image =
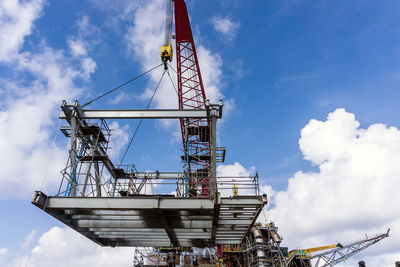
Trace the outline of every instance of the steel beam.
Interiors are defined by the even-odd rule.
[[[134,215],[130,216],[128,215],[124,216],[114,215],[73,215],[72,214],[71,219],[76,220],[143,220],[144,215]],[[212,218],[212,216],[185,216],[175,215],[177,216],[166,215],[168,220],[175,220],[186,221],[199,220],[210,221]],[[146,218],[151,218],[155,220],[159,220],[160,214],[153,212],[153,214],[151,215],[147,215]]]
[[[132,221],[126,220],[122,221],[114,220],[77,220],[74,224],[80,228],[94,228],[98,227],[103,228],[128,228],[132,229],[135,228],[146,228],[150,229],[155,227],[150,226],[144,221]],[[211,230],[212,225],[212,221],[193,221],[189,222],[185,221],[186,222],[180,222],[181,228],[193,229],[194,228],[201,229],[205,229],[209,228]]]
[[[160,179],[165,180],[163,179],[172,180],[177,180],[177,179],[185,177],[185,174],[182,172],[160,172],[157,171],[153,172],[135,172],[133,177],[139,179]],[[123,177],[119,177],[119,179],[127,179],[129,178]]]
[[[191,110],[169,109],[157,110],[153,110],[79,110],[79,117],[82,119],[170,119],[193,118],[208,118],[207,110]],[[68,114],[67,116],[63,110],[58,118],[63,119],[68,119]]]
[[[103,246],[184,246],[194,246],[203,247],[218,244],[240,244],[249,228],[253,224],[252,217],[243,215],[255,215],[254,220],[263,206],[262,198],[255,196],[211,199],[205,198],[182,198],[166,196],[104,197],[49,197],[41,192],[35,192],[32,203],[95,242]],[[224,213],[223,217],[217,215]]]
[[[211,239],[213,243],[215,240],[218,225],[218,221],[220,214],[220,204],[221,200],[220,198],[220,194],[218,191],[215,195],[214,216],[213,214],[212,223],[212,232]]]
[[[74,209],[113,210],[142,210],[151,209],[180,210],[185,210],[196,209],[207,210],[205,209],[213,210],[214,208],[213,200],[204,198],[174,198],[157,196],[141,197],[92,197],[88,198],[74,197],[48,197],[41,192],[37,191],[33,200],[32,203],[42,208],[46,205],[46,209],[58,209],[62,210],[74,208]]]
[[[169,223],[165,215],[165,212],[161,211],[163,210],[158,210],[157,213],[159,215],[159,219],[161,224],[165,230],[171,243],[174,247],[178,247],[179,245],[176,239],[174,232],[171,228]]]
[[[224,206],[229,206],[229,208],[234,207],[241,207],[248,206],[252,207],[257,206],[262,206],[264,205],[261,197],[256,198],[254,197],[238,196],[240,197],[226,198],[222,198],[221,201],[221,209],[223,205]]]

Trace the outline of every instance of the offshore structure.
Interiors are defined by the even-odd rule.
[[[282,239],[274,223],[263,225],[255,222],[267,203],[267,196],[260,193],[258,175],[242,177],[217,177],[217,164],[225,161],[226,148],[217,146],[217,120],[222,117],[224,102],[210,103],[206,97],[186,6],[184,0],[167,0],[164,43],[160,54],[162,63],[137,77],[141,77],[159,67],[164,67],[160,80],[146,109],[102,110],[86,109],[89,104],[121,87],[122,85],[83,105],[76,101],[72,103],[62,102],[60,118],[68,123],[59,130],[70,139],[70,149],[66,166],[62,171],[62,177],[59,189],[55,196],[49,196],[39,191],[35,192],[32,203],[60,221],[101,246],[122,247],[135,247],[134,266],[194,266],[198,264],[205,266],[311,266],[311,260],[315,258],[316,266],[332,266],[386,237],[388,233],[382,234],[345,245],[335,245],[288,252],[287,248],[280,246]],[[183,171],[171,172],[141,172],[133,165],[115,164],[108,155],[111,131],[107,120],[140,120],[137,131],[142,121],[148,119],[179,119],[184,153],[180,157],[183,164]],[[176,72],[177,81],[178,109],[148,109],[162,79],[167,74],[171,79],[170,68]],[[173,189],[175,194],[157,194],[156,189],[162,187]],[[169,64],[173,59],[173,38],[175,43],[177,70],[173,69]],[[172,34],[174,16],[176,33]]]

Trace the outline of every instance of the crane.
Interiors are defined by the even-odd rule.
[[[344,247],[339,243],[336,244],[323,246],[322,246],[304,249],[299,249],[290,251],[289,254],[289,259],[296,255],[302,257],[306,258],[310,258],[312,257],[310,254],[310,253],[320,251],[334,248],[339,247]]]
[[[160,54],[165,69],[168,68],[167,63],[172,60],[172,12],[173,14],[172,2],[174,2],[175,16],[175,32],[176,50],[178,99],[179,109],[207,109],[208,107],[193,36],[188,15],[187,8],[184,0],[168,0],[166,11],[166,17],[164,41]],[[180,123],[184,154],[181,158],[184,162],[186,176],[188,187],[185,193],[185,197],[208,197],[212,195],[216,192],[216,183],[213,179],[216,175],[216,162],[215,127],[210,127],[210,124],[215,124],[216,120],[212,115],[210,119],[188,118],[180,119]]]
[[[370,237],[366,236],[364,239],[352,242],[346,245],[341,246],[312,256],[311,259],[316,259],[314,267],[322,267],[333,266],[342,262],[346,260],[350,257],[389,236],[390,228],[384,233],[378,234]]]
[[[386,233],[378,234],[370,237],[366,236],[364,239],[356,241],[343,245],[339,243],[331,245],[316,247],[312,248],[302,249],[293,250],[289,252],[287,265],[290,267],[304,266],[311,267],[311,266],[318,267],[328,267],[334,266],[346,260],[350,257],[389,236],[389,228]],[[314,264],[311,264],[311,260],[313,260]],[[314,252],[319,252],[315,255]]]

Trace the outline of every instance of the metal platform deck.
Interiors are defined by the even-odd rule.
[[[161,246],[188,247],[194,246],[199,247],[213,246],[217,244],[240,244],[265,204],[261,196],[240,196],[228,198],[218,198],[214,200],[206,198],[182,198],[166,195],[158,195],[134,197],[49,197],[40,191],[36,191],[32,203],[65,224],[102,246],[118,246],[157,247]]]

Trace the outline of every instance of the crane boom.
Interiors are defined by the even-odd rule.
[[[206,109],[206,97],[193,37],[186,5],[184,0],[175,0],[175,25],[176,47],[177,69],[178,93],[179,109]],[[187,196],[197,196],[208,197],[210,192],[209,178],[212,174],[210,135],[212,134],[210,130],[210,121],[206,119],[189,118],[180,120],[181,130],[184,152],[182,158],[185,162],[185,166],[188,182]],[[215,188],[210,189],[215,192]]]
[[[342,262],[346,260],[350,257],[389,236],[390,227],[387,232],[370,237],[366,237],[365,239],[358,241],[353,242],[349,244],[338,247],[325,252],[320,253],[312,256],[311,259],[316,259],[314,267],[324,267],[333,266]]]
[[[289,258],[293,257],[294,256],[299,256],[309,258],[313,257],[308,253],[318,252],[316,251],[318,251],[330,249],[338,247],[342,247],[343,246],[339,243],[336,244],[323,246],[322,246],[304,249],[299,249],[293,250],[289,252]]]
[[[339,242],[338,244],[323,246],[313,248],[303,249],[304,253],[310,253],[323,250],[339,247],[343,247],[342,246]]]

